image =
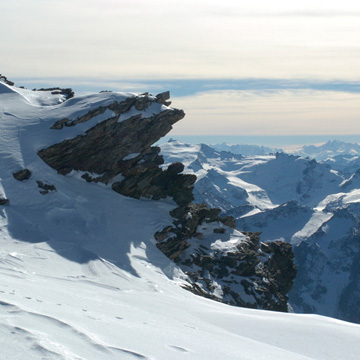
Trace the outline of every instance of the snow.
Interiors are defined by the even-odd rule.
[[[121,160],[130,160],[135,158],[139,156],[141,154],[139,153],[131,153],[127,155]]]
[[[146,110],[142,110],[142,111],[138,110],[133,107],[131,107],[131,109],[125,113],[121,114],[117,122],[121,122],[130,118],[137,115],[141,115],[142,118],[145,118],[150,117],[158,113],[167,109],[169,108],[164,105],[159,103],[154,102],[149,105]]]
[[[360,189],[356,189],[352,191],[344,196],[343,201],[344,204],[357,203],[359,203],[360,201]]]
[[[328,158],[332,158],[339,155],[350,155],[355,156],[360,154],[360,145],[356,143],[349,143],[343,142],[339,140],[331,140],[319,146],[312,145],[304,146],[300,149],[292,153],[294,153],[303,157],[308,157],[317,159],[319,161],[324,161],[328,159]]]
[[[161,154],[165,154],[168,164],[173,162],[180,161],[187,167],[197,159],[198,153],[200,149],[200,145],[192,145],[184,144],[176,140],[172,140],[166,143],[161,144]]]
[[[291,243],[295,245],[299,243],[301,241],[311,236],[317,231],[321,228],[322,225],[328,221],[333,217],[333,213],[315,212],[310,219],[306,225],[299,231],[294,234],[291,240]]]
[[[0,187],[2,194],[10,199],[10,205],[0,207],[0,325],[1,359],[64,359],[68,360],[129,359],[215,359],[359,359],[360,326],[320,316],[288,314],[232,307],[197,296],[181,288],[186,282],[186,277],[177,266],[156,249],[153,234],[171,223],[169,212],[176,205],[171,201],[137,200],[123,197],[113,192],[110,187],[87,182],[76,176],[61,176],[42,162],[35,152],[40,146],[63,138],[62,130],[49,130],[50,126],[57,120],[65,117],[74,118],[94,107],[131,95],[106,93],[72,99],[54,106],[54,99],[43,93],[32,94],[0,84]],[[21,182],[14,180],[12,172],[27,166],[33,173],[29,180]],[[56,185],[56,191],[46,195],[40,195],[36,180]],[[222,245],[231,247],[234,239]]]

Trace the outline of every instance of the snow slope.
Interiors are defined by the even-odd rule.
[[[86,182],[74,172],[67,176],[61,176],[42,162],[35,152],[43,146],[60,140],[61,135],[48,129],[56,120],[66,117],[75,117],[91,108],[132,94],[107,93],[71,99],[65,102],[46,93],[38,93],[12,88],[0,83],[0,194],[11,201],[0,209],[0,359],[85,359],[162,359],[359,359],[360,326],[316,315],[299,315],[235,308],[193,295],[179,287],[186,282],[185,275],[155,247],[153,234],[172,222],[168,212],[176,206],[172,201],[154,201],[125,198],[103,185]],[[23,167],[32,170],[32,177],[23,183],[14,179],[11,173]],[[57,190],[46,195],[40,195],[36,180],[55,185]],[[69,137],[75,136],[76,127],[67,129]],[[83,132],[89,124],[81,125]]]

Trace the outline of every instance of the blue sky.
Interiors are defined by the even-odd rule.
[[[359,134],[360,100],[360,3],[351,0],[303,1],[299,2],[254,0],[250,3],[236,0],[152,0],[65,0],[61,1],[33,0],[4,0],[0,3],[2,44],[0,48],[1,72],[20,85],[31,87],[54,86],[70,86],[78,93],[105,90],[141,92],[146,91],[155,93],[170,89],[174,106],[185,109],[186,118],[174,126],[173,135],[291,136],[328,136],[332,135],[347,136]]]

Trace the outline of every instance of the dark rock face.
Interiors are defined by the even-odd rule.
[[[130,168],[142,160],[142,156],[129,157],[129,153],[147,156],[151,153],[150,146],[170,131],[173,124],[183,118],[185,114],[182,110],[172,109],[167,109],[149,117],[142,117],[141,113],[119,122],[120,116],[128,111],[133,107],[140,111],[145,109],[159,99],[145,95],[130,97],[123,101],[100,107],[75,120],[64,119],[55,123],[52,129],[60,129],[64,126],[74,126],[79,123],[87,121],[107,110],[111,110],[116,115],[85,131],[87,135],[80,135],[72,139],[61,142],[38,152],[39,156],[49,165],[62,174],[66,174],[73,170],[80,170],[98,174],[97,181],[102,181],[106,183],[115,176],[126,169]]]
[[[17,180],[21,181],[28,180],[31,176],[31,171],[27,169],[23,169],[18,171],[14,173],[13,172],[13,177]]]
[[[155,159],[163,159],[158,155],[150,165],[146,162],[136,165],[124,173],[126,174],[126,178],[120,182],[113,183],[112,188],[115,191],[123,195],[135,198],[146,197],[156,200],[169,196],[173,198],[178,205],[186,204],[194,200],[192,191],[196,178],[194,175],[187,175],[179,174],[184,168],[183,164],[179,163],[175,163],[169,166],[167,170],[163,171],[157,165],[158,161]],[[152,148],[158,153],[161,150],[158,148]]]
[[[346,288],[344,289],[340,298],[339,305],[339,312],[342,319],[356,323],[360,324],[360,254],[359,245],[360,241],[359,236],[357,240],[358,246],[358,251],[356,254],[350,270],[350,281]]]
[[[7,79],[7,77],[1,74],[0,75],[0,81],[4,82],[5,83],[10,86],[14,86],[14,82],[11,81]]]
[[[288,298],[286,294],[290,291],[296,274],[296,270],[293,260],[294,256],[290,244],[279,241],[264,243],[260,243],[260,233],[244,233],[236,232],[238,240],[234,239],[233,229],[227,225],[234,225],[234,220],[230,217],[220,218],[220,209],[210,209],[204,204],[191,204],[174,209],[170,214],[175,218],[173,227],[168,227],[155,234],[157,246],[163,253],[176,262],[189,278],[189,285],[187,289],[199,295],[237,306],[266,309],[286,312]]]
[[[0,197],[0,205],[8,205],[9,203],[9,199],[2,197]]]
[[[124,101],[116,102],[106,106],[100,106],[73,120],[63,119],[56,122],[51,128],[56,131],[88,121],[97,116],[104,114],[106,110],[111,110],[115,115],[100,123],[86,131],[86,135],[81,135],[39,151],[39,156],[49,165],[64,175],[73,170],[79,170],[87,172],[81,176],[87,181],[102,182],[107,183],[118,174],[122,174],[123,180],[112,183],[112,189],[122,195],[136,198],[145,197],[156,200],[170,196],[180,205],[187,204],[193,200],[192,189],[196,179],[194,175],[186,175],[180,174],[185,167],[178,162],[171,165],[164,171],[158,166],[164,163],[162,156],[159,156],[160,148],[150,146],[157,141],[171,130],[173,124],[183,118],[185,114],[182,110],[166,108],[156,114],[145,117],[140,113],[120,122],[119,117],[132,109],[139,111],[145,111],[153,104],[168,105],[169,92],[165,92],[154,97],[147,94],[137,96],[127,97]]]

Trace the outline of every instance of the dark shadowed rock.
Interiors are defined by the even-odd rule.
[[[170,92],[168,91],[161,93],[157,95],[156,96],[157,102],[160,103],[164,104],[164,105],[168,106],[172,103],[170,101],[166,101],[170,98]]]
[[[39,188],[43,190],[40,190],[40,193],[44,195],[49,193],[50,192],[56,191],[56,187],[54,185],[50,184],[43,183],[43,182],[38,180],[37,183]]]
[[[64,119],[56,122],[53,126],[54,131],[58,131],[64,126],[75,126],[79,123],[88,121],[94,117],[104,113],[108,109],[114,112],[115,116],[103,121],[86,131],[86,135],[81,135],[54,145],[42,150],[38,154],[46,163],[62,174],[66,174],[73,170],[85,171],[101,175],[98,180],[106,183],[125,168],[130,168],[140,161],[141,157],[131,161],[122,160],[131,154],[148,154],[152,145],[172,129],[172,125],[184,117],[184,111],[175,109],[165,109],[159,113],[145,118],[138,114],[127,119],[119,122],[120,115],[129,111],[131,107],[138,107],[142,109],[145,105],[155,101],[154,97],[144,96],[128,97],[123,102],[115,102],[106,106],[101,106],[90,111],[86,114],[75,120]]]
[[[2,197],[0,197],[0,205],[5,205],[9,204],[9,199]]]
[[[7,77],[1,74],[0,75],[0,81],[4,82],[5,83],[10,86],[14,86],[14,82],[11,81],[7,79]]]
[[[229,217],[223,218],[219,217],[220,209],[210,209],[204,204],[189,204],[185,206],[179,207],[170,212],[174,219],[174,226],[166,228],[155,234],[158,248],[167,256],[176,262],[189,277],[189,285],[185,287],[196,294],[237,306],[273,310],[286,312],[288,299],[287,294],[291,288],[296,274],[296,270],[293,260],[294,256],[290,245],[279,241],[272,243],[260,243],[260,233],[242,233],[243,240],[238,242],[235,248],[221,247],[218,242],[225,243],[231,239],[232,228],[226,224],[232,225],[233,221]],[[214,234],[211,240],[210,231]]]
[[[20,181],[23,181],[29,179],[31,176],[31,171],[27,169],[23,169],[18,171],[14,173],[13,172],[13,176],[16,180]]]

